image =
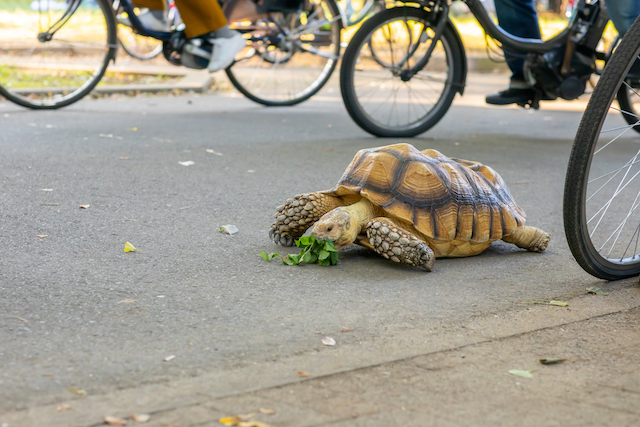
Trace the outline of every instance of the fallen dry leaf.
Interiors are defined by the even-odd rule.
[[[166,362],[168,362],[176,358],[176,356],[175,355],[171,355],[164,358],[165,363]]]
[[[49,192],[53,191],[53,189],[48,188],[44,188],[40,190],[42,191]]]
[[[527,378],[533,378],[533,376],[531,373],[532,370],[509,370],[509,374],[516,376]]]
[[[152,417],[148,414],[132,414],[131,417],[133,420],[139,423],[144,423],[148,422],[151,418]]]
[[[90,204],[85,204],[87,205],[79,205],[79,208],[84,209],[88,209],[90,206]]]
[[[548,365],[562,363],[566,362],[583,361],[588,361],[591,359],[583,358],[547,358],[545,359],[539,359],[539,362],[542,364]]]
[[[128,160],[131,158],[129,157],[119,157],[120,160]]]
[[[104,138],[113,138],[113,134],[99,134],[99,137]]]
[[[185,161],[181,162],[177,162],[180,164],[184,166],[191,166],[195,164],[195,162],[193,161]]]
[[[531,304],[550,305],[562,307],[566,307],[568,304],[567,302],[552,300],[548,302],[536,301],[524,301],[520,303],[525,304]]]
[[[219,156],[222,156],[223,154],[212,149],[206,149],[206,152],[209,153]]]
[[[48,237],[48,235],[38,235],[35,237],[40,238],[42,238],[40,239]]]
[[[267,408],[260,408],[259,411],[264,414],[269,415],[275,414],[276,410]]]
[[[28,320],[25,319],[21,317],[17,316],[15,316],[15,318],[22,321],[26,323],[29,323]]]
[[[70,409],[71,409],[71,405],[66,403],[62,403],[57,406],[56,409],[57,412],[64,412]]]
[[[326,345],[327,346],[335,346],[336,344],[336,340],[331,337],[326,336],[321,340],[322,344]]]
[[[561,307],[565,307],[569,304],[566,302],[553,300],[548,303],[550,305],[552,305]]]
[[[137,301],[133,299],[126,299],[118,302],[120,305],[120,303],[124,303],[129,304],[134,303]]]
[[[244,416],[240,415],[229,417],[224,417],[219,420],[220,423],[226,426],[249,427],[273,427],[271,425],[257,421],[255,421],[249,419],[255,415],[253,414]]]
[[[297,374],[300,377],[306,377],[310,376],[310,374],[306,372],[302,371],[298,371]]]
[[[219,232],[222,233],[226,233],[230,235],[234,235],[235,234],[239,231],[235,225],[234,225],[228,224],[230,225],[223,225],[219,227]]]
[[[124,419],[112,416],[105,416],[104,419],[105,423],[106,423],[113,426],[123,426],[127,424],[127,421]]]
[[[546,365],[557,364],[565,362],[569,360],[570,359],[562,358],[542,358],[544,359],[539,359],[539,362]]]
[[[138,128],[137,127],[133,127],[132,126],[131,131],[138,131]]]
[[[608,292],[605,292],[600,289],[601,288],[595,287],[590,287],[585,289],[588,291],[586,292],[590,294],[601,295],[608,295]]]
[[[86,390],[83,389],[71,388],[68,390],[72,393],[83,396],[86,396],[87,394]]]
[[[341,332],[345,333],[347,332],[351,332],[355,330],[351,328],[349,328],[343,327]]]
[[[140,250],[135,248],[131,243],[127,242],[125,242],[125,246],[124,250],[125,254],[127,252],[134,251],[144,252]]]

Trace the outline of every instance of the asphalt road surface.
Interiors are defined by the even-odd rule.
[[[566,164],[585,102],[544,104],[540,111],[484,106],[483,95],[501,88],[506,77],[472,76],[465,97],[457,97],[445,118],[430,131],[415,139],[376,139],[358,128],[348,116],[334,86],[297,107],[269,109],[256,105],[231,91],[207,96],[146,97],[88,100],[58,111],[38,113],[0,101],[0,414],[75,397],[69,389],[95,395],[152,383],[225,372],[334,351],[320,342],[325,335],[335,337],[338,347],[353,349],[350,363],[358,367],[386,354],[368,352],[366,344],[386,342],[389,358],[416,351],[423,342],[420,333],[434,326],[461,324],[473,317],[514,310],[524,301],[564,300],[583,294],[586,286],[612,286],[589,277],[572,259],[563,234],[561,207]],[[262,252],[292,253],[296,250],[273,245],[267,235],[276,207],[292,195],[333,187],[358,149],[408,141],[420,149],[434,148],[445,154],[489,164],[502,175],[530,224],[546,230],[553,237],[546,253],[530,253],[498,241],[483,254],[469,259],[437,259],[433,273],[392,263],[358,246],[341,250],[338,267],[284,266],[277,260],[267,264],[258,254]],[[240,232],[233,236],[217,232],[224,224],[235,224]],[[130,242],[141,251],[124,253],[125,242]]]

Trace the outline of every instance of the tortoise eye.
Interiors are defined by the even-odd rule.
[[[327,227],[327,231],[330,232],[332,231],[333,227],[332,225],[331,225]]]

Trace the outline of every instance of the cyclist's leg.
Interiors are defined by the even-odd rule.
[[[165,1],[161,0],[135,0],[131,2],[135,5],[135,6],[147,8],[151,10],[157,10],[161,11],[165,9]]]
[[[209,60],[207,68],[213,72],[226,68],[233,63],[236,54],[246,45],[246,41],[239,32],[228,28],[227,20],[217,0],[176,0],[176,6],[185,25],[185,34],[189,41],[183,53],[183,64],[189,66],[185,59],[191,62],[187,55],[200,56],[192,63],[197,64],[204,58]]]
[[[607,11],[611,20],[621,37],[624,36],[637,17],[640,15],[640,2],[637,0],[606,0]],[[640,61],[637,60],[630,70],[629,76],[635,79],[640,79]]]
[[[185,32],[186,37],[190,39],[196,37],[211,33],[227,25],[227,20],[217,0],[176,0],[175,4],[186,27]]]
[[[494,0],[496,11],[499,24],[505,31],[515,36],[534,39],[540,39],[541,35],[535,5],[533,0]],[[523,70],[524,61],[522,55],[514,53],[503,48],[506,61],[512,73],[509,86],[507,90],[489,96],[485,99],[489,104],[502,105],[517,103],[525,103],[529,101],[534,94],[532,88],[526,81]]]
[[[622,37],[628,30],[640,13],[640,3],[636,0],[606,0],[607,12],[616,29]]]

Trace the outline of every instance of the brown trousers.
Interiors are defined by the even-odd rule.
[[[206,34],[221,28],[227,25],[227,21],[217,0],[175,0],[175,4],[186,27],[185,29],[186,37],[190,38]],[[165,0],[134,0],[133,3],[139,7],[145,7],[154,10],[165,10]]]

